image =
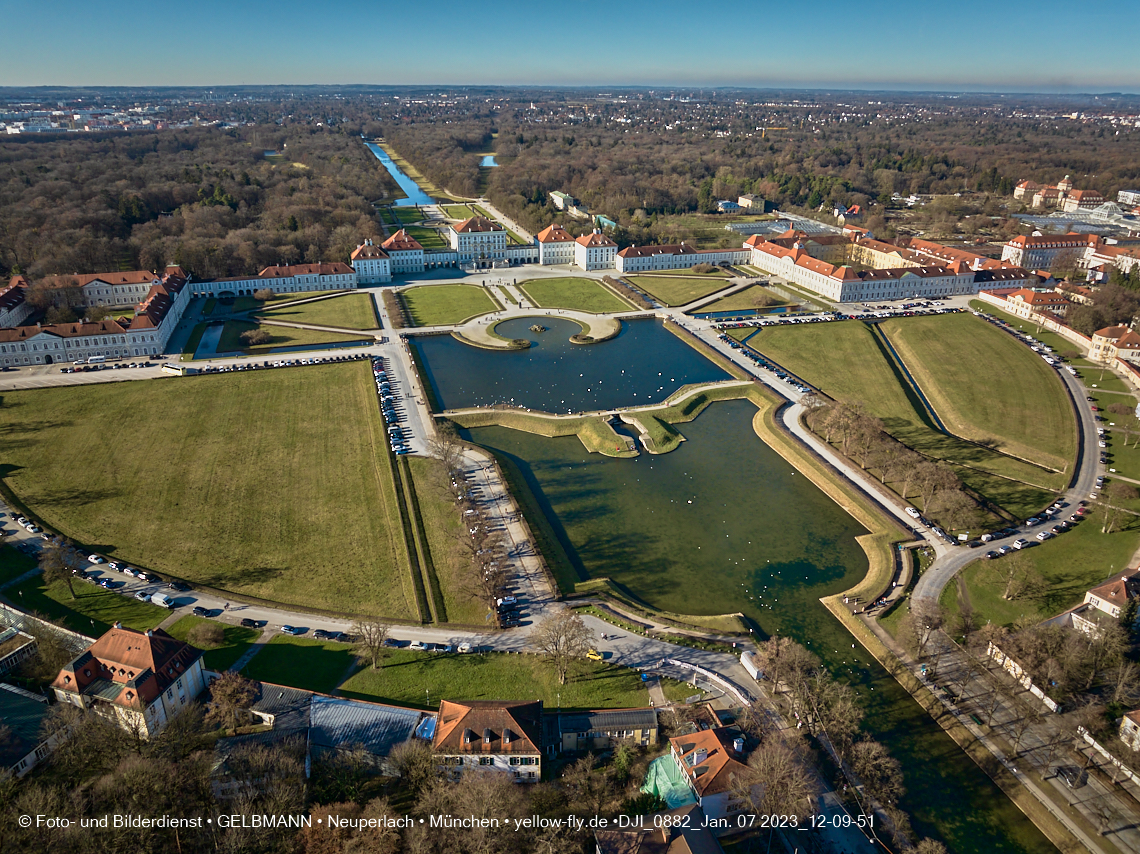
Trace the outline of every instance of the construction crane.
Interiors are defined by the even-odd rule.
[[[765,138],[767,130],[788,130],[788,127],[761,127],[762,133],[762,139]]]

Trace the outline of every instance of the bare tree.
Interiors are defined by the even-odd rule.
[[[210,685],[211,699],[206,717],[207,721],[219,724],[230,729],[236,729],[241,716],[253,703],[257,693],[257,689],[253,682],[232,671],[227,671]]]
[[[852,745],[850,763],[853,771],[862,783],[867,794],[884,804],[895,806],[904,791],[902,775],[900,763],[890,755],[886,748],[879,742],[869,738]]]
[[[370,662],[372,670],[379,669],[387,650],[386,643],[389,637],[391,629],[391,623],[374,620],[361,619],[355,622],[350,630],[353,640],[353,651],[360,663]]]
[[[72,551],[66,546],[52,543],[47,545],[41,550],[39,558],[39,566],[42,572],[44,583],[50,585],[59,582],[65,583],[69,591],[70,598],[75,600],[76,596],[73,585],[73,562]]]
[[[748,802],[756,814],[769,815],[794,815],[802,819],[811,813],[816,789],[815,781],[801,748],[790,744],[776,734],[768,736],[748,758],[748,771],[732,780],[732,793]]]
[[[568,670],[572,662],[583,657],[593,642],[593,632],[588,628],[580,615],[569,609],[561,609],[538,625],[530,634],[529,639],[531,643],[545,654],[556,669],[560,684],[566,684]]]
[[[1122,509],[1120,505],[1140,498],[1140,493],[1135,486],[1121,481],[1113,481],[1106,486],[1102,493],[1102,498],[1099,505],[1104,517],[1102,528],[1102,533],[1111,533],[1121,512],[1132,512]]]

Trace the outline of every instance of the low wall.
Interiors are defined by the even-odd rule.
[[[745,691],[724,677],[703,667],[679,660],[664,658],[663,663],[698,673],[715,683],[738,700],[743,706],[751,707],[754,701]]]
[[[1078,732],[1087,744],[1088,744],[1115,767],[1135,783],[1140,784],[1140,776],[1125,765],[1102,746],[1091,735],[1084,727],[1078,727]]]
[[[1033,682],[1030,676],[1015,660],[1004,653],[1001,649],[991,642],[988,646],[987,653],[989,658],[998,662],[1002,669],[1014,678],[1016,682],[1040,700],[1051,711],[1057,714],[1060,710],[1060,705],[1051,699],[1037,686]]]

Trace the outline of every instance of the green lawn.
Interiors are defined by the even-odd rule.
[[[722,278],[714,278],[691,276],[669,276],[638,275],[625,277],[628,281],[668,306],[684,305],[726,287],[728,283]]]
[[[204,651],[204,663],[206,668],[219,672],[225,672],[247,651],[249,647],[261,634],[260,630],[218,623],[216,624],[223,626],[224,642],[218,647]],[[176,639],[185,641],[191,630],[198,624],[216,622],[187,614],[165,630]]]
[[[420,222],[426,218],[426,214],[422,210],[412,206],[395,208],[393,207],[385,207],[380,209],[380,213],[383,220],[389,225],[394,226],[398,229],[401,223],[405,225]]]
[[[555,278],[530,280],[519,283],[519,288],[530,297],[535,304],[542,307],[573,309],[599,314],[613,312],[628,311],[632,306],[617,296],[594,279],[583,277],[561,277]]]
[[[406,289],[400,292],[414,326],[425,326],[455,324],[474,316],[495,311],[499,307],[490,297],[483,287],[471,285],[433,285]]]
[[[970,307],[978,310],[1004,321],[1017,330],[1030,335],[1037,340],[1049,346],[1058,354],[1068,351],[1082,352],[1083,348],[1058,334],[1039,327],[1031,321],[1018,317],[979,300],[971,300]],[[1075,359],[1072,363],[1079,366],[1092,364],[1083,359]],[[1020,341],[1018,346],[1025,346]]]
[[[350,363],[281,370],[8,392],[3,399],[7,436],[5,483],[46,525],[112,557],[227,591],[310,607],[418,619],[371,370],[366,364]]]
[[[1004,558],[981,560],[968,566],[962,573],[972,605],[982,624],[988,621],[1008,626],[1023,616],[1038,621],[1059,613],[1080,603],[1086,590],[1126,568],[1140,544],[1140,519],[1126,520],[1130,528],[1103,535],[1100,521],[1088,518],[1073,529],[1025,552],[1029,559],[1046,580],[1045,586],[1023,598],[1007,602],[1002,597],[1004,584],[995,574]],[[956,584],[951,583],[944,591],[941,602],[953,611],[958,611]]]
[[[887,432],[906,445],[929,456],[953,462],[964,482],[1016,516],[1025,518],[1050,502],[1052,491],[1063,488],[1065,477],[942,433],[926,421],[917,401],[911,399],[905,386],[883,354],[869,328],[858,321],[803,326],[775,326],[760,329],[746,345],[770,357],[836,399],[862,403],[868,412],[881,420]],[[982,384],[988,383],[990,375],[1002,371],[1002,365],[992,365],[977,376]]]
[[[1000,450],[1058,470],[1070,470],[1076,455],[1076,420],[1067,392],[1055,369],[1027,347],[993,325],[965,312],[946,316],[891,319],[879,325],[949,430],[972,441],[991,442]]]
[[[216,304],[216,298],[208,298],[204,304],[202,308],[202,314],[206,315],[210,314],[213,310]]]
[[[0,586],[10,581],[37,567],[37,561],[10,546],[0,546]],[[15,525],[12,523],[5,526],[10,530]],[[5,519],[0,522],[9,521]]]
[[[350,329],[370,330],[379,328],[373,300],[369,293],[352,294],[262,311],[257,315],[262,318]]]
[[[451,206],[440,206],[442,211],[447,218],[458,220],[466,220],[474,215],[471,209],[465,205],[453,205]]]
[[[410,226],[406,228],[408,234],[423,246],[424,249],[444,249],[448,248],[448,242],[445,233],[436,229],[420,226]]]
[[[49,586],[44,585],[41,577],[36,577],[4,591],[6,597],[22,609],[43,615],[50,620],[61,623],[74,631],[90,636],[97,637],[109,630],[117,620],[126,627],[142,631],[158,626],[170,613],[167,609],[136,600],[77,578],[71,583],[77,597],[72,600],[66,583],[58,582]]]
[[[754,301],[759,295],[766,295],[779,300],[772,305],[788,305],[787,301],[779,297],[769,289],[758,285],[752,285],[738,292],[701,308],[699,313],[765,308],[756,305]]]
[[[236,352],[242,352],[252,355],[264,355],[277,348],[359,341],[372,342],[372,338],[363,338],[357,335],[261,324],[247,321],[226,320],[217,350],[220,354]],[[240,337],[245,331],[260,328],[270,333],[271,338],[268,343],[254,347],[247,347],[242,341]]]
[[[484,626],[488,610],[470,590],[472,577],[475,570],[469,559],[464,559],[456,540],[462,523],[457,508],[440,486],[443,479],[442,464],[433,459],[413,456],[408,459],[435,570],[440,583],[449,622]]]
[[[725,330],[727,335],[737,341],[743,341],[750,336],[756,331],[756,327],[742,327]]]
[[[615,665],[582,661],[574,666],[566,685],[560,685],[553,669],[544,658],[532,655],[484,654],[446,655],[394,650],[378,672],[366,666],[357,672],[341,686],[341,694],[351,697],[422,708],[438,708],[440,699],[541,699],[547,709],[584,709],[641,707],[649,705],[649,697],[638,672]],[[666,694],[679,699],[695,692],[692,688],[671,683]]]
[[[248,678],[328,694],[335,690],[351,669],[355,669],[355,657],[349,646],[339,643],[279,635],[275,635],[250,661],[240,672]],[[319,619],[312,622],[314,627],[320,627]]]
[[[710,272],[697,272],[690,268],[686,268],[672,269],[664,272],[671,276],[677,275],[686,276],[692,276],[700,278],[723,277],[727,277],[731,274],[727,271],[719,267],[715,270]]]

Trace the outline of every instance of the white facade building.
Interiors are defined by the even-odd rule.
[[[575,242],[575,263],[581,268],[588,271],[613,268],[615,264],[617,245],[613,240],[596,229],[592,233],[580,236]]]
[[[1059,262],[1071,261],[1075,263],[1083,258],[1088,247],[1097,247],[1103,242],[1099,236],[1087,234],[1070,233],[1062,235],[1047,235],[1019,236],[1012,239],[1004,245],[1001,260],[1029,269],[1047,269]]]
[[[574,237],[559,224],[552,224],[536,235],[539,255],[538,263],[542,265],[571,265],[575,263],[575,255],[576,245]]]
[[[373,244],[373,240],[369,239],[355,249],[351,256],[351,264],[357,275],[357,285],[370,285],[388,283],[392,280],[391,262],[387,253],[381,248]]]
[[[745,264],[751,262],[751,250],[747,248],[698,250],[683,242],[679,244],[635,246],[626,247],[616,253],[616,269],[621,273],[632,273],[665,270],[685,269],[703,263],[715,265],[724,264]]]
[[[258,290],[268,289],[275,294],[283,294],[315,291],[353,289],[357,287],[357,273],[352,267],[340,262],[328,263],[273,266],[264,269],[255,277],[238,277],[192,282],[193,296],[215,297],[227,293],[239,296],[250,296]]]
[[[32,314],[33,309],[26,299],[26,283],[22,276],[15,276],[8,285],[0,291],[0,328],[12,328],[18,326]]]
[[[505,229],[501,225],[483,217],[476,216],[449,227],[449,241],[452,249],[456,252],[460,263],[474,262],[480,265],[492,266],[496,261],[506,261],[507,238]]]

